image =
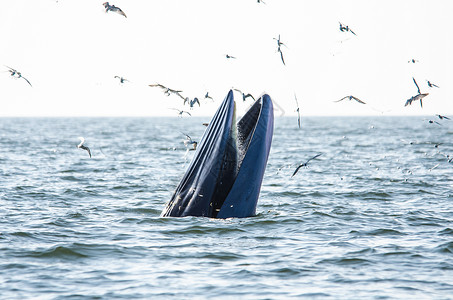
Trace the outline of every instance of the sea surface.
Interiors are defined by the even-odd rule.
[[[453,160],[453,121],[424,117],[383,117],[304,117],[299,130],[295,117],[276,117],[273,142],[258,204],[256,216],[248,218],[214,219],[200,217],[162,218],[160,214],[183,175],[194,152],[187,151],[182,141],[188,133],[195,141],[201,138],[208,118],[0,118],[0,299],[348,299],[453,299]],[[291,178],[296,166],[318,153],[322,154]],[[92,159],[84,149],[78,149],[79,137],[84,137],[92,152]]]

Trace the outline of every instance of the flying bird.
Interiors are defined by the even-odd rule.
[[[86,140],[82,137],[79,137],[79,138],[81,141],[79,145],[77,145],[77,148],[85,150],[88,152],[90,159],[91,157],[91,152],[89,148],[89,147],[83,145],[85,141]]]
[[[421,107],[423,107],[422,104],[422,99],[428,95],[430,94],[428,93],[426,93],[422,94],[418,85],[414,78],[413,77],[413,81],[417,88],[418,94],[414,96],[413,96],[406,101],[405,106],[410,105],[411,105],[413,101],[418,101],[419,99]]]
[[[246,94],[241,91],[241,90],[234,88],[232,89],[242,94],[243,101],[245,102],[247,98],[251,97],[255,102],[255,98],[249,93]]]
[[[130,81],[125,78],[120,76],[114,76],[114,78],[118,78],[119,79],[121,84],[122,84],[127,81],[128,82]]]
[[[436,124],[440,126],[442,126],[439,122],[431,120],[428,120],[428,123],[433,124],[435,123]]]
[[[200,103],[197,97],[196,97],[193,99],[192,100],[187,97],[184,100],[184,104],[185,106],[186,102],[188,103],[190,108],[193,108],[194,104],[198,104],[200,107]]]
[[[338,102],[342,101],[346,99],[350,100],[354,100],[362,104],[366,104],[366,103],[354,96],[350,95],[348,96],[346,96],[340,99],[340,100],[335,101],[333,102]]]
[[[257,3],[267,4],[265,2],[261,0],[257,0]]]
[[[204,99],[211,99],[213,102],[213,98],[209,95],[209,91],[208,93],[207,91],[204,97]]]
[[[318,154],[309,159],[305,162],[299,165],[294,172],[291,177],[295,176],[297,172],[298,172],[301,167],[308,167],[308,162],[309,162],[314,159],[315,159],[321,155],[323,153],[319,153],[321,154]]]
[[[347,24],[346,26],[344,25],[340,22],[339,23],[340,27],[339,28],[341,32],[348,32],[348,31],[355,35],[357,34],[351,30]]]
[[[164,92],[165,95],[170,96],[172,94],[174,94],[178,96],[182,99],[185,100],[185,98],[180,94],[182,91],[172,89],[165,86],[157,83],[158,84],[150,84],[147,86],[153,87],[157,87],[161,88]]]
[[[188,114],[190,116],[192,115],[188,112],[183,110],[181,110],[174,108],[169,108],[169,109],[178,111],[179,118],[180,117],[182,117],[184,113]]]
[[[188,148],[188,150],[196,150],[198,142],[194,141],[190,136],[186,134],[181,132],[181,133],[187,137],[185,138],[187,139],[183,140],[184,144],[186,147],[191,146],[192,146],[192,148]]]
[[[435,115],[439,117],[438,118],[442,120],[445,119],[450,120],[450,118],[449,117],[438,114]]]
[[[235,59],[237,58],[228,54],[226,54],[226,58],[229,59]]]
[[[427,79],[427,83],[430,88],[436,87],[439,88],[439,86],[436,86],[438,85],[432,83],[428,80]]]
[[[277,47],[278,45],[277,52],[281,53],[280,54],[281,58],[283,64],[286,65],[284,60],[283,53],[281,49],[281,47],[282,45],[286,47],[287,47],[282,41],[281,43],[280,35],[280,33],[278,37],[279,38],[272,38],[277,41]]]
[[[297,98],[296,95],[297,94],[294,94],[297,108],[296,110],[298,115],[298,124],[299,128],[301,127],[300,122],[300,111]]]
[[[407,62],[409,63],[414,63],[419,62],[419,61],[415,59],[412,59]]]
[[[10,72],[10,76],[14,77],[15,78],[21,78],[25,80],[30,86],[32,86],[29,80],[26,78],[22,76],[21,72],[17,71],[17,70],[10,67],[6,66],[9,70],[7,71]]]
[[[110,11],[117,13],[127,18],[126,14],[118,7],[117,7],[114,5],[110,5],[109,2],[106,2],[102,4],[105,8],[105,11],[106,13]]]

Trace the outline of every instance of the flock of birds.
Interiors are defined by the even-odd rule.
[[[188,105],[191,111],[196,105],[201,106],[200,101],[197,97],[193,98],[181,95],[184,91],[170,88],[159,83],[149,84],[149,87],[161,89],[166,96],[174,95],[178,97],[183,101],[183,105]],[[417,89],[417,93],[406,100],[404,106],[411,105],[413,102],[420,101],[420,105],[423,109],[423,99],[429,95],[429,93],[422,93],[419,86],[414,78],[412,77],[414,83]],[[276,42],[276,47],[283,65],[286,66],[282,46],[287,48],[286,44],[282,42],[280,34],[273,38]],[[123,10],[115,5],[112,5],[108,2],[103,3],[106,13],[112,12],[127,18]],[[32,87],[31,83],[27,78],[23,76],[21,72],[11,67],[5,66],[11,77],[24,80]],[[187,138],[183,141],[188,150],[196,150],[197,144],[188,134],[181,133]],[[297,166],[291,177],[295,176],[301,168],[307,168],[309,162],[319,157],[322,154],[317,154]],[[361,104],[367,104],[366,102],[351,94],[333,102],[340,102],[345,100],[354,101]],[[345,33],[349,33],[355,36],[358,36],[349,26],[339,22],[339,30]],[[248,99],[256,100],[252,94],[246,93],[239,89],[235,88],[232,89],[240,94],[244,102]],[[87,151],[91,159],[91,152],[90,148],[84,145],[85,139],[80,137],[80,144],[77,145],[77,148]],[[294,94],[296,105],[298,127],[301,128],[300,113],[300,109],[296,94]],[[186,114],[191,117],[191,112],[175,108],[168,108],[177,111],[179,118]],[[115,75],[114,78],[118,79],[120,84],[123,84],[130,81],[121,76]],[[429,88],[439,88],[439,86],[426,79]],[[449,117],[438,114],[437,117],[441,120],[450,120]],[[449,163],[453,163],[453,157],[444,153]],[[207,91],[203,99],[207,99],[214,100]],[[236,59],[234,55],[226,54],[226,59]],[[411,59],[407,62],[414,64],[420,62],[415,59]],[[428,120],[429,123],[434,124],[441,125],[438,121]],[[257,4],[266,4],[261,0],[257,0]],[[276,104],[277,109],[284,111]]]

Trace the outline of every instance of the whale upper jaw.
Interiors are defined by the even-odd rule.
[[[273,110],[272,101],[268,95],[264,95],[254,103],[240,120],[236,123],[235,103],[231,89],[209,124],[197,148],[195,155],[169,203],[160,216],[202,216],[215,218],[246,217],[255,215],[257,202],[271,144],[273,132]]]

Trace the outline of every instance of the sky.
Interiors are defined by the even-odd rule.
[[[253,0],[164,0],[114,0],[110,2],[124,11],[128,18],[112,12],[105,13],[103,0],[0,0],[0,116],[177,116],[175,108],[187,110],[194,116],[212,115],[231,88],[237,88],[256,97],[268,92],[277,107],[276,115],[296,116],[296,95],[302,116],[333,115],[453,115],[453,36],[450,31],[453,26],[453,1],[388,1],[341,1],[265,0],[265,5]],[[183,92],[184,96],[200,99],[201,105],[190,109],[178,96],[165,96],[162,90],[147,85],[158,83]],[[422,93],[430,93],[423,101],[423,108],[417,103],[404,107],[406,100],[418,93],[411,77],[416,79]],[[15,68],[32,83],[32,88],[24,80],[11,77],[7,67]],[[239,113],[251,104],[250,100],[243,102],[239,93],[235,93]],[[364,101],[366,105],[353,101],[333,102],[347,95],[353,95]],[[286,66],[280,59],[275,38],[280,35]],[[356,34],[339,31],[339,22],[349,26]],[[121,85],[115,75],[124,77],[130,81]],[[428,88],[427,79],[440,87]],[[203,99],[207,91],[215,100]],[[226,54],[232,55],[237,59],[227,59]],[[416,64],[407,62],[416,58]]]

